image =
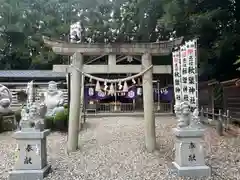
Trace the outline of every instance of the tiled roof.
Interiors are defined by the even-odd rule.
[[[14,77],[25,78],[65,78],[66,76],[67,75],[63,72],[54,72],[51,70],[0,70],[0,78]]]

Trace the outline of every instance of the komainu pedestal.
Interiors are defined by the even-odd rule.
[[[47,164],[47,160],[46,139],[47,136],[50,132],[50,130],[45,130],[41,131],[33,130],[32,131],[28,130],[29,131],[19,131],[14,133],[14,137],[17,141],[16,156],[16,163],[13,170],[9,172],[9,180],[42,180],[46,176],[50,169],[50,165]]]
[[[178,176],[191,177],[207,177],[211,176],[211,172],[210,167],[209,167],[205,165],[204,156],[204,150],[202,144],[201,145],[202,138],[204,134],[204,129],[194,128],[190,127],[187,127],[183,128],[174,128],[173,130],[175,137],[176,135],[175,152],[175,160],[173,163],[175,169],[176,167],[176,172]]]

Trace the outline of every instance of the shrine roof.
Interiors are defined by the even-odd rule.
[[[0,70],[0,78],[64,78],[66,77],[66,73],[60,72],[54,72],[51,70]]]
[[[59,40],[55,40],[48,37],[43,36],[44,43],[49,47],[51,47],[56,54],[67,55],[72,55],[76,52],[79,52],[84,54],[85,55],[93,55],[108,54],[112,53],[115,54],[136,55],[142,55],[143,53],[147,52],[153,55],[169,55],[172,51],[173,48],[180,45],[183,41],[183,37],[177,38],[173,40],[169,41],[164,41],[149,43],[113,43],[109,44],[105,43],[71,43]]]

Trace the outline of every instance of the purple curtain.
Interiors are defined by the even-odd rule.
[[[137,89],[135,86],[130,88],[129,89],[127,93],[124,94],[126,94],[125,97],[125,98],[134,99],[137,97]]]
[[[96,100],[101,100],[109,98],[109,95],[108,95],[103,92],[96,92],[94,87],[85,87],[84,90],[84,94],[86,101],[95,99]],[[137,88],[135,87],[131,87],[130,89],[129,87],[128,93],[127,91],[123,97],[126,98],[131,99],[135,99],[137,96]]]
[[[106,99],[110,96],[108,95],[104,92],[96,92],[95,95],[95,99],[97,100],[101,100]]]
[[[167,89],[168,90],[162,93],[161,94],[160,98],[161,96],[161,100],[171,102],[173,98],[173,88],[172,87],[168,87]]]
[[[171,102],[173,97],[173,88],[172,87],[167,87],[166,90],[161,92],[161,89],[159,90],[160,92],[158,92],[158,90],[157,89],[154,89],[154,92],[153,93],[154,93],[153,96],[154,97],[154,101],[158,101],[158,93],[160,93],[160,101],[167,101],[167,102]]]

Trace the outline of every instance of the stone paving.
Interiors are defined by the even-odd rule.
[[[89,118],[83,130],[79,135],[80,150],[68,155],[65,150],[67,138],[66,134],[55,132],[48,136],[48,158],[49,162],[52,166],[52,173],[45,179],[48,180],[127,180],[175,180],[179,178],[169,174],[169,168],[174,156],[173,150],[174,140],[171,129],[175,126],[176,121],[173,117],[167,116],[156,117],[156,131],[158,150],[153,153],[147,153],[144,146],[144,122],[142,117],[113,117]],[[238,180],[240,176],[239,164],[240,156],[239,149],[240,139],[232,136],[219,137],[212,128],[208,128],[205,138],[207,142],[206,145],[206,161],[208,165],[210,164],[213,170],[213,177],[210,179],[222,180]],[[8,171],[12,168],[15,156],[14,151],[16,148],[15,140],[11,137],[11,133],[2,133],[0,136],[0,180],[6,180],[8,175]]]

